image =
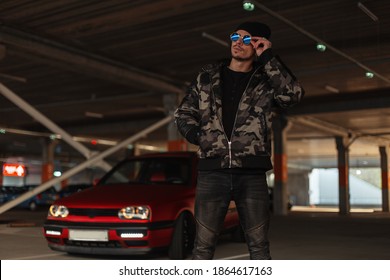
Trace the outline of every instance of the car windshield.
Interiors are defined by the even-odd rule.
[[[102,185],[122,183],[131,183],[154,184],[168,184],[186,185],[190,184],[191,168],[190,158],[163,158],[157,157],[155,158],[131,159],[132,160],[123,161],[105,176],[101,180],[98,185]]]

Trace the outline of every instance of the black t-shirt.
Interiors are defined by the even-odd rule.
[[[230,140],[235,120],[238,107],[242,96],[252,75],[254,70],[247,72],[236,72],[230,69],[226,65],[222,70],[222,120],[225,132]]]

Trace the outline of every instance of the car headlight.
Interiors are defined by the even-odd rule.
[[[69,212],[69,211],[66,206],[60,205],[51,205],[49,209],[49,213],[48,214],[49,216],[58,217],[64,218],[68,216]]]
[[[150,211],[149,207],[145,206],[127,206],[129,207],[125,207],[119,210],[118,215],[119,218],[122,219],[141,219],[146,220],[144,219],[149,219],[150,215]]]

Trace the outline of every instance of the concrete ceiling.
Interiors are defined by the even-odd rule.
[[[351,155],[356,163],[360,159],[370,165],[377,165],[379,161],[378,145],[386,145],[390,138],[390,2],[385,0],[360,2],[379,18],[374,21],[358,7],[358,1],[303,1],[273,0],[258,1],[258,8],[251,12],[244,11],[240,0],[197,1],[193,0],[133,0],[94,1],[60,0],[54,1],[11,0],[0,2],[0,82],[24,100],[72,135],[118,141],[135,133],[165,116],[164,96],[173,95],[177,100],[203,64],[229,57],[229,48],[218,40],[229,44],[228,34],[242,21],[253,20],[265,22],[271,27],[273,48],[299,79],[306,90],[304,102],[289,112],[293,124],[288,134],[289,144],[288,153],[291,164],[307,167],[334,166],[336,162],[335,135],[348,134],[358,137],[351,146]],[[0,94],[0,128],[47,133],[51,131]],[[39,155],[42,138],[6,132],[0,135],[0,157]],[[158,145],[168,138],[164,127],[144,138],[140,143]],[[326,43],[328,50],[324,52],[316,51],[315,37]],[[377,74],[372,78],[365,77],[367,68]],[[94,145],[93,149],[106,149]]]

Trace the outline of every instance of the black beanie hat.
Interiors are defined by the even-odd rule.
[[[268,39],[270,38],[271,32],[270,28],[265,24],[258,22],[245,22],[241,24],[234,30],[244,30],[251,34],[251,36],[262,37],[264,37]]]

